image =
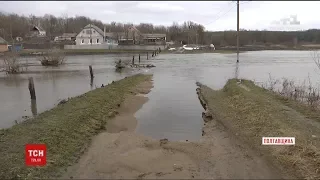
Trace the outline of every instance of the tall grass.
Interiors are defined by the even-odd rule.
[[[269,73],[269,78],[267,82],[263,84],[255,84],[261,87],[270,91],[272,91],[286,98],[291,99],[298,101],[299,101],[310,106],[310,107],[319,109],[320,107],[320,89],[315,86],[316,85],[311,82],[309,75],[307,80],[305,80],[301,83],[297,83],[295,80],[287,78],[278,79],[274,79]],[[315,63],[316,67],[320,70],[320,55],[319,51],[313,51],[312,54],[312,58]]]
[[[305,80],[301,83],[297,83],[295,80],[287,78],[278,79],[272,78],[271,74],[269,74],[269,78],[268,81],[263,84],[259,84],[257,83],[255,84],[259,86],[270,91],[272,91],[282,96],[283,97],[290,99],[295,100],[308,105],[313,108],[320,108],[320,89],[315,87],[315,85],[311,83],[310,76],[308,76],[308,80]]]

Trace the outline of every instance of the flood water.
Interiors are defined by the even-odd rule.
[[[138,122],[137,132],[156,138],[167,138],[170,140],[198,140],[201,136],[201,129],[203,125],[201,114],[203,110],[197,98],[195,81],[198,81],[214,89],[218,89],[222,88],[228,79],[234,77],[235,70],[236,54],[160,54],[160,55],[148,61],[157,67],[148,71],[154,75],[154,87],[148,95],[149,100],[136,114]],[[62,99],[79,95],[97,87],[139,72],[139,70],[123,72],[121,74],[114,72],[114,61],[119,56],[103,55],[98,55],[90,56],[71,56],[67,57],[67,64],[63,66],[55,68],[45,68],[39,65],[35,58],[29,58],[27,63],[33,63],[33,66],[29,67],[30,73],[10,76],[4,74],[0,74],[0,85],[1,89],[0,94],[0,128],[6,128],[12,126],[15,120],[19,119],[23,116],[31,116],[32,112],[40,113],[55,106]],[[316,67],[312,58],[311,52],[305,51],[258,51],[254,52],[240,53],[239,73],[239,77],[254,80],[258,82],[266,82],[269,78],[269,73],[274,78],[281,78],[286,77],[301,82],[309,77],[314,84],[319,82],[320,74]],[[30,95],[28,89],[28,77],[34,77],[37,98],[36,105],[36,111],[34,104],[30,100]],[[93,66],[95,76],[93,84],[91,87],[88,66]]]

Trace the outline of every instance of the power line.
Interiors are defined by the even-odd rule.
[[[218,13],[213,16],[218,16],[223,10],[222,8]],[[229,5],[233,3],[233,1],[232,1],[227,4],[228,5]]]
[[[235,6],[237,5],[233,6],[226,12],[220,16],[219,16],[213,21],[205,25],[213,24],[211,23],[213,23],[220,19],[220,18],[228,13],[235,7],[237,7]],[[221,11],[218,13],[216,14],[219,14],[221,12],[223,12]]]
[[[211,24],[215,22],[228,13],[235,7],[237,6],[236,3],[235,5],[230,8],[230,9],[220,16],[219,16],[213,21],[207,24],[205,25],[207,25]],[[240,3],[241,5],[244,4],[248,3],[251,1],[248,1]],[[222,11],[223,10],[219,11],[216,15],[220,14]],[[234,1],[232,1],[228,4],[232,4]]]

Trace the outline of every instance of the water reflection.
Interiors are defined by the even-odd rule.
[[[155,72],[153,77],[154,87],[150,93],[148,94],[149,100],[135,115],[138,120],[138,124],[136,132],[158,139],[166,138],[175,141],[184,140],[195,141],[201,138],[201,129],[203,125],[201,114],[203,110],[197,96],[195,80],[187,76],[194,74],[193,69],[186,69],[182,68],[174,70],[168,69]]]
[[[235,79],[238,79],[239,75],[239,63],[238,61],[235,65]]]
[[[311,81],[315,83],[319,82],[319,76],[316,72],[313,60],[310,56],[310,52],[302,51],[260,51],[258,52],[249,52],[240,54],[241,64],[239,63],[237,68],[235,61],[237,54],[161,54],[153,58],[149,58],[148,63],[154,64],[156,68],[140,70],[146,72],[152,72],[154,76],[155,90],[151,91],[149,104],[147,109],[141,110],[146,112],[139,115],[140,131],[152,134],[153,137],[164,137],[162,132],[167,132],[167,134],[173,134],[174,139],[178,139],[188,133],[192,136],[190,139],[197,137],[201,132],[196,128],[201,128],[202,123],[201,114],[202,109],[195,92],[195,82],[198,81],[214,89],[218,89],[222,88],[228,79],[236,77],[250,79],[259,82],[267,82],[270,72],[273,78],[280,78],[285,77],[299,81],[305,80],[310,72]],[[29,57],[28,62],[33,65],[28,67],[28,72],[24,74],[10,75],[0,74],[0,113],[1,117],[0,122],[0,128],[4,128],[12,126],[16,120],[24,116],[31,116],[35,112],[40,113],[53,107],[57,104],[59,100],[80,95],[97,87],[139,72],[138,70],[126,69],[120,72],[115,72],[114,61],[120,58],[120,55],[97,55],[95,56],[67,56],[66,65],[59,67],[54,67],[46,68],[42,67],[36,59]],[[36,85],[38,103],[33,103],[38,111],[30,110],[30,95],[27,89],[28,85],[28,77],[34,77],[34,82]],[[95,78],[91,81],[88,69],[89,64],[93,66]],[[132,61],[132,53],[125,56],[121,56],[122,61]],[[141,63],[145,63],[146,59],[142,59]]]
[[[44,67],[39,64],[37,59],[33,57],[28,57],[28,62],[32,65],[28,67],[28,71],[22,74],[8,75],[4,73],[0,73],[0,116],[0,128],[7,128],[13,125],[15,120],[20,121],[22,116],[31,116],[52,108],[62,99],[66,99],[69,97],[74,97],[101,86],[101,84],[107,84],[139,72],[129,70],[120,74],[114,72],[114,58],[118,58],[117,57],[105,55],[100,55],[95,58],[91,58],[87,56],[67,56],[66,65],[57,67]],[[30,93],[28,90],[28,78],[33,76],[38,102],[30,102]],[[92,82],[88,70],[88,65],[92,65],[95,74],[95,78]]]
[[[229,78],[243,78],[253,80],[264,81],[268,81],[268,74],[271,73],[275,78],[290,77],[294,77],[300,79],[304,79],[308,77],[308,72],[313,71],[314,65],[312,59],[308,56],[308,52],[301,52],[275,51],[271,52],[267,51],[249,52],[241,54],[241,64],[235,62],[236,54],[176,54],[178,55],[163,54],[154,58],[151,62],[157,66],[151,70],[154,74],[154,89],[148,94],[149,100],[136,114],[138,121],[137,132],[157,139],[166,138],[173,140],[198,140],[201,136],[201,129],[203,125],[203,121],[201,117],[202,108],[195,92],[196,87],[194,82],[198,81],[214,89],[222,89]],[[316,78],[311,80],[316,83]]]
[[[93,82],[94,78],[90,78],[90,83],[91,91],[93,88]]]
[[[31,99],[31,111],[33,116],[36,116],[37,114],[37,106],[36,99]]]

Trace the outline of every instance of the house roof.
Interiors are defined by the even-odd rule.
[[[64,33],[63,32],[62,37],[76,37],[77,33]]]
[[[161,38],[166,37],[166,34],[143,34],[144,38]]]
[[[96,30],[99,34],[103,36],[104,34],[104,32],[98,27],[92,24],[90,24],[86,25],[83,29],[88,28],[90,28],[90,27]]]
[[[127,29],[130,30],[134,30],[138,32],[139,34],[140,32],[135,26],[131,26]]]
[[[0,38],[0,44],[7,44],[7,41],[1,37]]]
[[[38,26],[33,26],[32,29],[35,29],[39,31],[43,31],[45,30]]]
[[[106,32],[105,35],[106,36],[113,38],[122,38],[126,36],[126,33],[124,32]],[[166,37],[166,34],[141,34],[143,38],[161,38]]]

